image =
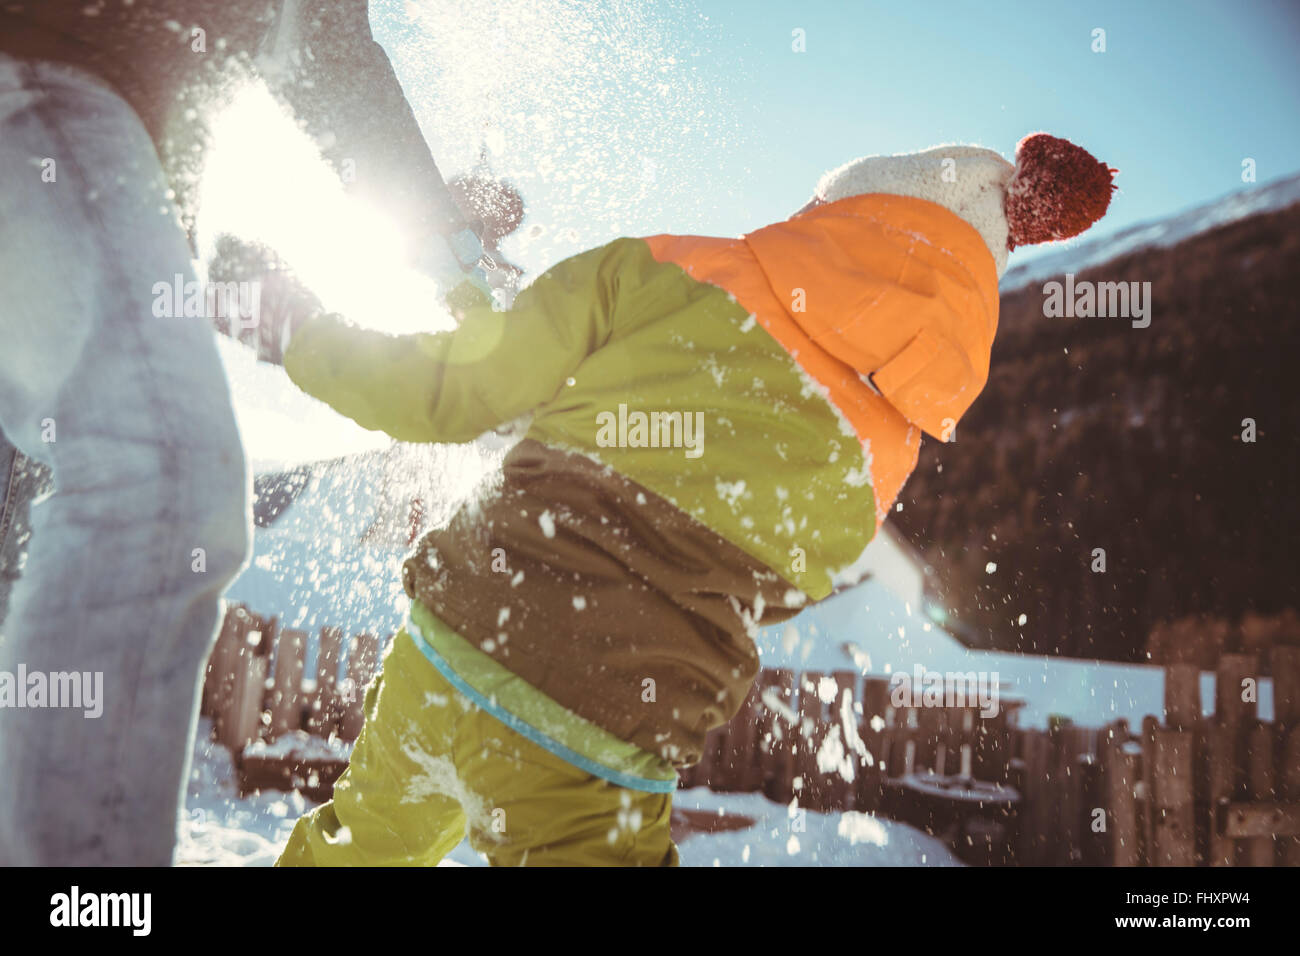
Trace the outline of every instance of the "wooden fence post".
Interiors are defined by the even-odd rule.
[[[262,634],[253,627],[260,619],[241,608],[235,617],[225,670],[213,700],[213,734],[215,739],[225,742],[235,738],[238,731],[231,726],[238,726],[241,721],[241,708],[245,698],[244,690],[250,672],[247,658],[260,656]]]
[[[1252,654],[1233,653],[1221,655],[1216,675],[1216,718],[1225,741],[1219,741],[1219,746],[1227,748],[1227,754],[1215,754],[1218,760],[1227,760],[1229,777],[1227,801],[1235,801],[1244,796],[1247,770],[1248,732],[1257,719],[1257,699],[1244,699],[1244,686],[1249,679],[1257,682],[1258,664],[1256,656]],[[1244,860],[1245,849],[1242,844],[1221,836],[1216,831],[1211,838],[1211,849],[1214,854],[1224,853],[1234,866]]]
[[[1081,847],[1078,831],[1080,795],[1080,776],[1076,770],[1077,736],[1070,721],[1066,719],[1054,725],[1049,733],[1051,746],[1048,767],[1047,782],[1054,797],[1049,808],[1047,840],[1048,859],[1044,861],[1051,865],[1066,865],[1076,863]]]
[[[1010,781],[1012,726],[1008,709],[999,707],[997,714],[991,717],[983,717],[978,708],[970,708],[963,719],[963,728],[970,727],[966,738],[972,749],[970,772],[977,778],[1007,785]]]
[[[1137,786],[1141,778],[1140,750],[1129,741],[1128,726],[1125,721],[1118,721],[1102,731],[1099,742],[1099,753],[1108,819],[1107,861],[1113,866],[1134,867],[1141,864],[1138,823]]]
[[[1236,792],[1233,738],[1230,729],[1219,723],[1216,713],[1216,719],[1206,725],[1205,740],[1207,786],[1208,841],[1206,863],[1210,866],[1232,866],[1236,860],[1233,841],[1219,833],[1219,809],[1232,801]]]
[[[981,722],[977,707],[962,707],[953,709],[949,716],[949,741],[950,755],[945,762],[949,770],[963,778],[970,778],[974,776],[975,758],[976,749],[986,737],[981,734]],[[987,739],[993,739],[990,734]]]
[[[1200,674],[1198,665],[1181,663],[1169,665],[1165,670],[1165,726],[1175,729],[1191,729],[1200,717],[1201,713],[1199,680]]]
[[[921,724],[919,709],[913,705],[895,710],[895,723],[892,729],[891,742],[891,761],[889,767],[889,777],[894,778],[914,774],[916,770],[919,737]]]
[[[795,771],[801,785],[794,793],[800,807],[817,810],[827,810],[825,788],[828,780],[819,770],[817,758],[820,742],[827,729],[823,715],[825,708],[820,696],[820,683],[825,674],[810,671],[801,673],[797,683],[798,691]]]
[[[1160,721],[1152,715],[1145,715],[1142,721],[1138,740],[1141,750],[1141,762],[1142,778],[1137,789],[1139,819],[1140,843],[1143,854],[1143,864],[1147,866],[1155,866],[1155,818],[1153,793],[1156,757],[1155,749],[1156,733]]]
[[[826,783],[828,810],[854,810],[857,805],[856,793],[858,780],[863,769],[858,752],[854,748],[854,738],[857,734],[858,720],[853,708],[858,699],[857,686],[857,674],[849,670],[836,670],[831,674],[836,686],[835,696],[828,709],[827,734],[838,733],[842,740],[845,764],[852,779],[845,778],[842,768],[833,772]]]
[[[1275,799],[1276,778],[1274,764],[1274,738],[1272,726],[1261,721],[1247,730],[1246,801],[1271,801]],[[1255,867],[1276,865],[1276,843],[1274,837],[1270,835],[1250,838],[1239,841],[1238,861],[1242,864]]]
[[[1020,782],[1024,818],[1021,829],[1021,845],[1017,859],[1027,865],[1043,865],[1055,862],[1050,856],[1051,844],[1050,838],[1052,795],[1049,776],[1052,741],[1046,732],[1021,730],[1020,737],[1023,778]]]
[[[783,706],[787,711],[775,711],[765,703],[762,729],[765,735],[760,739],[769,755],[769,770],[765,777],[763,791],[767,797],[777,803],[788,804],[793,798],[793,782],[795,753],[794,746],[798,736],[798,723],[797,714],[793,726],[787,722],[784,713],[793,710],[793,696],[795,684],[795,673],[788,669],[781,668],[770,671],[770,681],[764,693],[766,697]]]
[[[1216,675],[1216,715],[1221,726],[1229,727],[1234,736],[1256,719],[1257,709],[1256,701],[1243,700],[1243,685],[1247,679],[1257,680],[1258,664],[1255,654],[1223,654],[1220,660]]]
[[[1083,865],[1092,866],[1106,865],[1109,860],[1108,848],[1104,840],[1098,838],[1093,829],[1100,810],[1102,823],[1106,826],[1105,794],[1099,754],[1094,752],[1081,755],[1074,766],[1080,777],[1080,806],[1077,826],[1080,837],[1080,861]]]
[[[729,784],[737,792],[754,792],[762,786],[762,754],[759,745],[759,729],[761,722],[762,703],[760,697],[763,686],[761,677],[751,686],[745,701],[733,722],[733,732],[731,740],[733,765]]]
[[[315,687],[306,728],[317,736],[328,738],[336,731],[339,714],[337,689],[338,671],[341,656],[343,633],[339,627],[321,627],[318,649]]]
[[[265,692],[267,658],[255,651],[263,635],[256,631],[250,631],[235,673],[235,685],[231,700],[222,720],[219,740],[236,754],[258,737],[261,729],[262,702]]]
[[[738,728],[733,720],[715,729],[708,735],[709,754],[711,765],[708,784],[710,788],[716,792],[733,792],[737,771],[735,756],[735,741]]]
[[[235,669],[240,649],[251,619],[246,609],[240,604],[231,604],[227,606],[220,633],[207,663],[201,706],[201,714],[215,718],[226,709],[233,686]]]
[[[369,633],[362,633],[354,637],[348,654],[347,669],[344,691],[340,700],[339,736],[346,741],[355,741],[364,722],[364,691],[374,672],[378,662],[379,638]]]
[[[890,698],[888,681],[881,679],[868,678],[864,682],[862,702],[863,706],[859,732],[870,758],[863,767],[858,789],[859,806],[865,811],[873,812],[879,809],[883,795],[884,765],[886,758],[886,731]]]
[[[1175,663],[1165,667],[1164,698],[1165,727],[1152,726],[1154,763],[1150,775],[1152,848],[1149,857],[1152,866],[1193,866],[1196,861],[1195,801],[1197,760],[1196,726],[1200,718],[1199,667],[1191,663]]]
[[[273,685],[270,697],[270,719],[269,734],[271,740],[301,728],[303,703],[302,690],[302,680],[304,675],[307,634],[301,630],[285,629],[280,633],[276,654]]]
[[[1195,863],[1194,791],[1193,783],[1194,755],[1194,736],[1191,730],[1178,730],[1156,726],[1154,730],[1154,767],[1150,775],[1152,828],[1154,840],[1151,864],[1157,866],[1191,866]]]
[[[918,709],[918,723],[917,746],[915,750],[914,766],[926,772],[939,770],[938,763],[941,743],[944,737],[944,709],[940,706],[923,706]]]

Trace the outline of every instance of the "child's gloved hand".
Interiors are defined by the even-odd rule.
[[[260,277],[260,312],[258,324],[259,358],[281,365],[292,336],[306,322],[325,311],[318,298],[290,272],[284,269],[274,269]]]
[[[418,249],[415,259],[416,268],[437,282],[444,289],[447,305],[458,318],[467,308],[489,306],[500,311],[508,306],[508,294],[503,291],[508,286],[509,278],[484,251],[483,243],[473,227],[466,228],[448,236],[434,235],[427,237]]]

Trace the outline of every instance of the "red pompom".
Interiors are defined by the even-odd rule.
[[[1016,149],[1016,172],[1007,187],[1004,208],[1009,227],[1008,248],[1065,239],[1080,234],[1105,214],[1114,188],[1113,175],[1118,172],[1067,140],[1043,133],[1034,133],[1021,140]]]

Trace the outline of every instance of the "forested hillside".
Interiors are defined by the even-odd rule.
[[[1269,614],[1300,605],[1295,549],[1300,541],[1296,444],[1300,391],[1295,367],[1300,340],[1300,204],[1226,225],[1167,248],[1141,249],[1079,274],[1075,280],[1151,282],[1152,321],[1144,330],[1121,318],[1046,318],[1042,283],[1004,292],[989,384],[948,445],[927,440],[894,520],[933,565],[935,600],[955,618],[954,629],[971,643],[1023,651],[1140,660],[1149,634],[1161,621],[1204,615],[1237,621],[1248,612]],[[1256,422],[1255,442],[1243,441],[1244,418]],[[1096,549],[1105,549],[1105,572],[1094,571]]]

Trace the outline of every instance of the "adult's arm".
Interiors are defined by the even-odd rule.
[[[273,26],[258,62],[271,83],[288,102],[333,163],[350,171],[349,189],[396,221],[414,244],[435,233],[450,234],[464,227],[463,217],[447,188],[386,53],[371,35],[367,0],[285,0],[280,22]]]

